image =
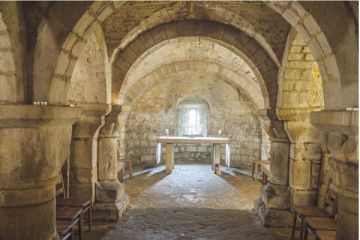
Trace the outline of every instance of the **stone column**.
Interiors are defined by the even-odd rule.
[[[320,129],[328,133],[328,137],[327,146],[330,152],[329,163],[329,171],[325,174],[329,174],[332,181],[330,186],[338,195],[337,231],[337,239],[346,239],[353,240],[358,239],[358,112],[341,110],[325,110],[320,112],[312,112],[310,116],[310,122]]]
[[[285,122],[285,129],[290,140],[290,153],[289,184],[291,188],[291,201],[292,205],[311,206],[315,206],[317,203],[317,194],[320,175],[320,169],[322,154],[322,142],[324,138],[324,134],[317,129],[309,122],[310,110],[309,108],[299,109],[289,109],[283,108],[278,110],[278,116]]]
[[[213,170],[215,174],[220,175],[221,175],[221,168],[220,163],[221,155],[220,148],[221,150],[221,145],[219,144],[213,144]],[[217,169],[216,167],[217,165]]]
[[[171,174],[173,170],[174,166],[174,144],[172,143],[166,143],[166,172],[167,174]]]
[[[70,162],[70,197],[87,197],[92,199],[93,203],[95,199],[95,184],[97,180],[98,137],[100,128],[105,124],[105,116],[110,110],[110,105],[104,104],[82,104],[78,106],[82,108],[81,118],[74,125],[71,145]]]
[[[71,139],[72,125],[80,115],[81,110],[77,108],[64,107],[21,105],[0,105],[0,223],[0,239],[6,240],[35,239],[56,239],[55,206],[55,186],[62,165],[68,156]]]
[[[124,184],[120,183],[117,178],[117,164],[118,144],[118,140],[120,132],[120,128],[119,115],[121,111],[121,106],[117,105],[112,105],[112,110],[105,118],[105,125],[101,128],[98,141],[98,181],[96,185],[96,193],[95,212],[94,217],[104,220],[110,220],[115,221],[119,219],[119,218],[126,209],[129,202],[129,198],[125,191]]]
[[[262,186],[261,192],[261,196],[255,200],[255,208],[264,225],[269,226],[280,226],[291,225],[293,216],[289,210],[290,208],[289,170],[289,157],[290,151],[289,144],[289,140],[285,131],[283,121],[278,121],[275,113],[271,110],[260,110],[259,115],[263,120],[266,131],[270,137],[271,142],[270,155],[271,160],[269,182],[267,185]]]

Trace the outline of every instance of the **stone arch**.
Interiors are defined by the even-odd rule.
[[[226,8],[214,3],[209,2],[206,6],[207,13],[205,17],[202,15],[205,7],[195,2],[191,4],[196,5],[195,10],[192,11],[191,15],[184,18],[183,14],[178,13],[189,7],[187,2],[178,2],[173,5],[166,7],[161,10],[156,12],[146,19],[141,22],[128,33],[114,50],[109,49],[110,53],[112,53],[111,58],[114,61],[119,52],[146,30],[150,29],[162,24],[167,23],[185,20],[200,20],[205,19],[216,22],[229,24],[231,26],[245,32],[248,35],[255,39],[267,52],[276,64],[278,66],[280,66],[278,58],[269,44],[261,34],[256,32],[255,27],[245,19]]]
[[[12,8],[16,6],[11,3],[9,5],[5,6],[0,13],[0,102],[8,103],[21,102],[25,101],[24,90],[24,85],[22,72],[19,66],[19,50],[17,49],[22,47],[15,47],[16,41],[19,41],[19,39],[13,39],[19,36],[11,36],[10,31],[12,31],[12,35],[16,34],[16,30],[10,28],[16,28],[15,26],[11,26],[11,24],[18,23],[17,20],[11,19],[7,19],[11,17],[7,15],[10,13],[4,10],[11,10],[9,9],[3,9],[6,8]],[[9,24],[6,22],[10,22]],[[16,15],[15,13],[12,14]],[[12,17],[16,18],[15,16]]]
[[[323,78],[323,87],[325,106],[329,106],[329,108],[340,108],[344,103],[340,74],[338,65],[335,56],[326,36],[312,15],[298,2],[269,2],[267,5],[283,16],[299,34],[305,43],[310,49],[319,66],[322,78]]]
[[[290,154],[289,184],[291,188],[291,203],[295,205],[316,205],[318,190],[315,186],[319,186],[320,174],[320,166],[322,159],[322,149],[321,142],[323,134],[310,123],[310,112],[322,110],[324,106],[324,100],[322,94],[322,81],[318,66],[310,50],[298,33],[292,30],[289,35],[286,49],[284,55],[279,86],[280,86],[278,106],[278,117],[285,122],[285,129],[289,137],[291,156]]]
[[[262,142],[261,157],[263,159],[267,159],[269,155],[270,145],[270,140],[266,129],[265,122],[269,120],[266,116],[259,117],[259,110],[264,108],[266,98],[262,95],[260,90],[254,82],[244,77],[239,78],[239,74],[217,63],[202,61],[181,61],[179,62],[174,62],[169,64],[163,65],[136,82],[126,91],[123,99],[121,117],[122,126],[125,126],[133,103],[143,96],[149,88],[164,81],[167,78],[176,72],[188,71],[201,72],[208,74],[215,75],[230,85],[239,92],[239,97],[244,98],[253,115],[260,121],[262,135],[261,142]],[[120,135],[120,146],[125,146],[124,145],[125,132],[123,128]],[[124,147],[121,147],[120,153],[123,157]],[[206,99],[208,103],[212,102],[208,99]],[[213,107],[210,103],[210,109]]]
[[[127,91],[122,103],[121,122],[125,125],[128,115],[133,103],[144,95],[148,89],[160,82],[164,81],[163,78],[167,78],[173,74],[172,69],[177,69],[177,73],[187,71],[200,72],[214,75],[226,82],[239,92],[246,100],[251,111],[257,116],[259,110],[263,108],[265,101],[260,93],[251,81],[245,78],[239,80],[237,74],[226,68],[210,62],[183,61],[181,62],[176,62],[162,66],[147,75],[138,81]],[[206,99],[208,103],[212,102],[208,99]],[[210,109],[213,107],[210,103]]]
[[[81,48],[81,39],[94,22],[102,22],[125,2],[106,3],[102,2],[97,2],[92,4],[88,11],[80,17],[72,32],[68,35],[61,48],[66,51],[61,51],[59,55],[59,60],[55,69],[49,88],[49,102],[58,103],[65,102],[64,97],[57,93],[59,89],[66,90],[66,76],[73,70],[70,64],[71,60],[71,52],[76,52],[74,47],[76,46]],[[340,96],[337,98],[341,98],[342,94],[339,89],[341,89],[341,85],[339,81],[338,70],[335,57],[324,54],[324,52],[331,52],[331,48],[323,34],[318,34],[317,36],[319,40],[318,42],[314,37],[310,49],[314,52],[315,50],[314,57],[321,62],[319,62],[320,71],[324,79],[324,88],[326,105],[337,106],[343,101],[339,99],[332,101],[330,96]],[[296,28],[303,38],[306,39],[316,30],[322,30],[312,16],[312,15],[307,12],[300,3],[296,2],[297,3],[265,3],[271,8],[284,17],[286,21]],[[302,21],[302,17],[308,17],[307,22],[311,22],[311,25]],[[327,79],[335,80],[333,81],[327,81]]]
[[[45,101],[46,100],[52,104],[66,104],[67,93],[71,76],[78,57],[82,50],[87,39],[93,32],[95,27],[100,23],[116,9],[121,6],[124,2],[78,2],[73,4],[63,3],[52,3],[47,13],[47,17],[43,18],[38,29],[38,35],[35,47],[33,73],[34,99]],[[72,11],[71,17],[61,13]]]
[[[210,107],[208,102],[202,97],[195,94],[191,94],[181,98],[176,104],[177,114],[177,136],[184,136],[189,134],[186,128],[188,128],[187,121],[189,117],[187,114],[189,114],[189,108],[195,106],[199,116],[199,126],[198,127],[200,131],[194,132],[193,135],[200,135],[206,137],[208,134],[208,129],[211,128],[211,120],[210,122],[211,112]]]
[[[265,51],[260,47],[256,41],[234,29],[226,25],[218,23],[205,21],[183,21],[174,23],[164,24],[156,27],[140,35],[137,39],[132,42],[121,52],[113,63],[113,101],[118,101],[118,95],[120,91],[122,83],[133,63],[149,48],[161,42],[175,37],[194,36],[202,36],[233,45],[235,49],[243,52],[242,57],[244,59],[251,58],[247,63],[253,70],[258,79],[264,79],[265,87],[269,96],[269,108],[274,107],[276,102],[277,86],[277,67],[269,57]]]
[[[238,53],[228,45],[222,42],[218,42],[211,39],[200,37],[178,37],[160,43],[151,48],[139,57],[130,68],[121,87],[120,96],[123,96],[126,92],[136,81],[155,69],[173,62],[191,61],[200,62],[215,63],[217,71],[221,72],[224,66],[238,75],[254,82],[254,86],[260,90],[265,100],[264,106],[268,106],[268,97],[262,78],[258,82],[255,76],[261,77],[260,74],[255,75],[256,69],[252,69],[242,57],[242,53]],[[209,69],[209,71],[214,71],[214,69]],[[247,59],[246,56],[243,58]]]
[[[134,139],[133,134],[144,133],[142,126],[150,128],[149,132],[151,132],[150,139],[159,133],[164,133],[165,128],[170,128],[170,134],[174,134],[174,127],[167,127],[167,123],[163,123],[158,126],[161,128],[153,127],[152,122],[156,123],[159,121],[150,121],[147,123],[142,121],[142,117],[146,117],[154,111],[157,111],[153,115],[157,117],[171,113],[172,116],[176,117],[177,103],[184,97],[194,93],[202,95],[201,96],[212,93],[217,95],[217,88],[221,93],[223,90],[220,86],[226,87],[228,95],[219,98],[213,97],[208,102],[214,113],[221,114],[217,111],[220,105],[227,109],[233,109],[232,113],[234,116],[240,114],[239,117],[243,120],[238,122],[234,120],[234,123],[240,124],[244,121],[252,124],[256,124],[252,121],[245,121],[244,118],[252,118],[253,116],[250,117],[251,112],[248,106],[244,106],[240,108],[236,108],[235,105],[240,103],[239,94],[234,87],[215,76],[206,72],[183,71],[170,78],[169,76],[169,81],[164,81],[163,83],[149,86],[149,90],[144,97],[139,96],[135,101],[132,107],[128,106],[124,106],[129,113],[130,111],[129,118],[124,120],[123,126],[127,126],[121,134],[126,134],[128,140],[122,142],[123,148],[121,151],[126,152],[131,152],[131,151],[137,143]],[[234,150],[239,148],[244,139],[242,139],[243,133],[234,134],[234,131],[228,131],[232,129],[230,123],[225,124],[214,120],[224,119],[216,115],[212,121],[214,121],[211,130],[211,135],[216,135],[218,129],[222,129],[224,133],[237,140],[233,142],[234,156],[237,156],[233,164],[240,164],[239,157],[243,152]],[[253,156],[246,161],[252,161],[255,157],[260,158],[260,124],[258,124],[258,131],[254,131],[253,134],[258,134],[257,138],[253,138],[259,146],[258,150],[250,154],[258,154],[258,156]],[[161,100],[163,95],[167,95],[168,90],[163,90],[170,86],[169,94],[175,97],[166,98],[166,101],[173,101],[173,104],[169,105]],[[144,159],[151,161],[154,156],[148,153],[146,153]],[[212,87],[205,91],[197,91],[198,87],[205,89],[207,84],[211,85]],[[153,141],[149,141],[145,140],[140,140],[140,144],[146,143],[153,144]],[[174,87],[170,83],[176,83],[184,87]],[[231,100],[230,104],[223,105],[223,101],[229,101],[228,96]],[[177,122],[175,118],[168,123],[174,124]],[[249,163],[245,161],[243,163],[249,169]],[[144,108],[146,108],[145,112],[139,112],[139,110]],[[147,151],[148,146],[144,146],[143,151]],[[248,128],[243,127],[243,131],[247,131]],[[165,76],[161,76],[162,79],[168,78]],[[148,104],[152,105],[148,107],[143,107]],[[126,157],[123,153],[119,156]],[[197,84],[193,86],[189,82]],[[257,118],[253,119],[257,123]],[[204,149],[204,153],[209,151]],[[129,122],[132,126],[128,127]],[[188,75],[194,75],[194,78]],[[154,149],[155,146],[149,146]],[[209,76],[208,80],[205,76]],[[156,91],[157,95],[153,95]],[[229,117],[228,113],[225,117]],[[177,156],[181,158],[181,154]],[[189,86],[189,89],[184,86]],[[176,95],[171,94],[176,92]],[[134,129],[134,124],[137,126]],[[202,76],[204,77],[195,77],[197,76]],[[151,104],[156,103],[155,106]],[[192,149],[190,152],[196,150]],[[164,108],[158,106],[164,106]],[[170,100],[175,98],[175,100]],[[141,123],[146,123],[145,125]]]
[[[209,111],[211,114],[213,106],[212,107],[210,99],[205,96],[200,96],[196,94],[191,94],[187,96],[185,96],[179,99],[176,103],[176,105],[177,109],[179,105],[189,97],[190,99],[190,97],[194,97],[199,99],[199,101],[202,101],[208,105]]]
[[[184,71],[200,71],[205,72],[210,74],[214,74],[222,78],[235,87],[241,89],[241,91],[251,102],[255,109],[263,109],[266,103],[264,97],[252,81],[242,77],[239,80],[239,75],[231,70],[225,67],[215,63],[210,62],[190,61],[182,61],[180,62],[174,62],[160,67],[147,75],[138,81],[125,93],[123,106],[126,108],[126,106],[131,106],[132,102],[137,96],[142,94],[147,88],[155,84],[160,81],[162,81],[161,77],[173,74],[173,69],[177,69],[177,72]]]
[[[75,64],[73,73],[71,77],[69,89],[67,98],[67,102],[72,103],[110,103],[111,83],[111,78],[106,46],[102,30],[100,26],[96,26],[84,45],[83,49],[78,58]]]

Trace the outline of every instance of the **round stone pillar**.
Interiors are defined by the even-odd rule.
[[[120,183],[117,178],[117,167],[118,145],[118,141],[120,133],[120,126],[119,117],[121,110],[121,105],[112,105],[112,110],[105,118],[105,123],[100,131],[98,141],[98,181],[96,185],[96,202],[94,207],[95,211],[95,217],[101,218],[101,220],[105,220],[116,221],[120,217],[127,206],[129,201],[128,197],[125,193],[125,189],[124,184]]]
[[[291,225],[292,219],[292,215],[290,211],[290,199],[289,176],[289,140],[285,131],[283,121],[278,120],[276,114],[273,110],[262,110],[258,113],[264,123],[265,130],[270,137],[271,142],[270,153],[271,162],[270,169],[269,184],[262,186],[261,192],[261,196],[255,200],[255,209],[257,212],[264,225],[269,226],[282,226]]]
[[[310,116],[310,122],[320,129],[328,133],[327,146],[330,152],[329,163],[329,168],[325,174],[330,175],[331,183],[330,188],[334,190],[338,195],[337,228],[337,239],[346,239],[353,240],[358,239],[358,111],[332,110],[325,110],[320,112],[312,112]]]
[[[55,186],[62,165],[68,156],[72,130],[72,125],[80,115],[81,110],[77,108],[64,107],[21,105],[0,105],[0,223],[0,239],[4,240],[37,239],[56,239],[55,208]]]
[[[278,110],[278,117],[284,121],[285,129],[288,135],[290,142],[290,156],[289,179],[289,185],[291,189],[291,205],[310,206],[314,206],[317,202],[317,193],[320,175],[320,167],[322,155],[322,146],[321,142],[324,138],[322,133],[311,124],[309,120],[310,110],[309,108],[282,108]]]

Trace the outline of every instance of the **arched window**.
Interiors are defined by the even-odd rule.
[[[189,110],[188,119],[188,127],[187,131],[189,135],[197,135],[201,134],[201,130],[199,118],[199,114],[198,109],[192,108]]]
[[[194,96],[190,96],[192,97],[188,97],[181,101],[178,107],[178,115],[179,113],[178,122],[178,136],[207,136],[208,130],[209,107],[206,101],[201,98]]]

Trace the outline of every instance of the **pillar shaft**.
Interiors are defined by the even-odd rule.
[[[121,107],[118,105],[113,105],[110,113],[106,115],[105,122],[100,131],[98,139],[98,180],[96,184],[96,199],[94,209],[95,207],[95,218],[101,219],[103,221],[117,221],[125,210],[129,202],[128,195],[125,194],[125,188],[124,184],[119,182],[117,178],[117,165],[118,143],[120,128],[119,115],[121,111]]]
[[[71,145],[70,162],[71,167],[70,168],[70,196],[81,197],[88,197],[95,201],[95,184],[97,180],[98,138],[99,132],[105,121],[105,116],[110,110],[110,106],[106,104],[83,104],[78,106],[82,107],[82,113],[80,119],[74,125]]]
[[[221,170],[220,161],[221,157],[220,146],[221,148],[220,144],[214,144],[213,147],[214,156],[213,157],[213,169],[215,173],[215,174],[220,175],[221,175]]]
[[[0,239],[52,239],[56,238],[55,209],[55,187],[60,169],[68,156],[71,137],[72,125],[80,115],[80,109],[67,107],[38,106],[24,105],[0,105],[0,177]]]
[[[270,169],[269,184],[262,186],[261,195],[255,201],[255,208],[264,225],[269,226],[282,226],[291,225],[292,221],[292,214],[289,210],[290,206],[289,169],[289,155],[290,153],[289,140],[284,128],[284,122],[277,119],[276,113],[272,110],[261,110],[259,114],[262,119],[265,130],[270,137],[271,142],[270,153],[271,164]]]
[[[122,108],[118,105],[113,105],[111,111],[105,118],[105,125],[101,128],[98,141],[98,181],[117,181],[117,171],[116,167],[117,163],[118,145],[118,142],[120,130],[119,116]]]
[[[166,173],[170,174],[171,173],[172,173],[174,166],[174,144],[172,143],[167,143],[166,146]]]

